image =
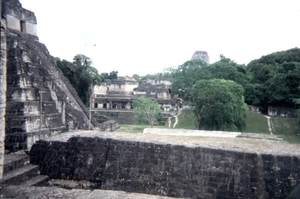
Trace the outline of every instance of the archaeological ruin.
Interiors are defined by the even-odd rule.
[[[181,100],[177,96],[172,94],[171,89],[171,80],[162,78],[153,80],[148,79],[139,83],[132,77],[118,77],[118,79],[113,79],[109,85],[95,86],[93,93],[94,93],[92,98],[93,106],[92,113],[93,111],[93,117],[96,117],[100,114],[114,119],[120,124],[136,124],[137,120],[135,119],[133,114],[132,105],[133,101],[137,99],[142,96],[148,99],[151,99],[156,101],[161,105],[163,118],[162,122],[165,123],[171,117],[176,114],[181,107]]]
[[[195,51],[195,52],[192,57],[191,59],[193,60],[194,59],[200,59],[207,63],[209,63],[209,56],[207,52],[205,51]]]
[[[67,80],[57,68],[54,58],[49,54],[47,49],[44,44],[39,43],[37,35],[36,18],[33,12],[23,9],[18,1],[2,1],[2,26],[3,38],[1,41],[2,50],[6,55],[1,61],[6,69],[6,80],[7,88],[6,92],[5,131],[5,149],[15,151],[25,149],[29,149],[35,141],[44,137],[50,136],[72,129],[86,129],[89,122],[88,116],[84,106],[78,97],[75,91]]]
[[[119,128],[118,123],[135,123],[131,115],[132,101],[138,97],[143,96],[156,100],[161,104],[166,115],[175,113],[180,107],[180,100],[173,96],[168,79],[148,80],[139,85],[133,78],[121,77],[109,85],[95,88],[92,101],[93,105],[92,110],[94,119],[90,122],[89,113],[68,81],[57,67],[54,59],[49,53],[45,45],[39,43],[37,21],[34,13],[23,8],[18,0],[0,0],[1,10],[0,112],[0,198],[114,198],[118,199],[131,198],[168,198],[227,199],[238,198],[271,199],[300,198],[300,154],[299,145],[286,143],[279,137],[272,135],[232,132],[217,132],[176,129],[145,129],[143,133],[128,133],[114,131]],[[117,122],[109,118],[115,118]]]

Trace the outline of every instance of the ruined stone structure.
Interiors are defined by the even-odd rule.
[[[118,77],[118,79],[112,80],[110,85],[106,86],[99,86],[94,88],[93,108],[93,116],[100,112],[105,115],[112,118],[116,119],[118,123],[125,124],[133,124],[137,123],[132,111],[132,101],[142,96],[147,97],[145,98],[156,100],[160,104],[163,111],[165,118],[169,117],[177,111],[180,107],[180,103],[179,99],[173,96],[171,92],[171,81],[167,79],[146,80],[138,85],[137,81],[133,78],[129,77]]]
[[[3,169],[5,146],[4,148],[5,132],[5,120],[6,100],[6,65],[7,61],[6,56],[6,39],[5,32],[6,26],[5,22],[1,17],[1,33],[0,60],[0,179],[2,179],[3,175]],[[0,14],[2,17],[2,0],[0,0]]]
[[[259,107],[257,107],[252,105],[248,105],[248,111],[250,111],[260,113]]]
[[[37,33],[37,21],[34,13],[23,8],[18,0],[2,0],[1,31],[1,63],[0,76],[1,88],[0,113],[2,125],[0,129],[1,133],[1,141],[5,136],[5,148],[7,151],[28,150],[36,140],[73,129],[87,129],[89,121],[88,115],[85,107],[77,95],[74,89],[63,75],[56,65],[55,60],[49,53],[45,45],[41,44],[38,40]],[[5,126],[3,117],[5,112]],[[4,126],[6,135],[4,135]]]
[[[271,116],[287,117],[291,118],[295,118],[297,117],[295,111],[296,110],[292,108],[278,107],[268,107],[268,115]]]
[[[252,138],[196,138],[143,134],[126,135],[117,133],[107,134],[81,132],[63,137],[53,138],[37,142],[32,148],[30,153],[32,162],[40,165],[41,173],[56,179],[72,179],[77,181],[86,180],[94,183],[94,188],[112,190],[118,190],[167,196],[204,199],[208,198],[212,199],[217,198],[227,199],[235,198],[256,199],[260,198],[279,199],[285,199],[295,188],[300,182],[300,154],[296,146],[290,145],[281,141],[261,139],[257,134]],[[253,139],[256,136],[260,139]]]
[[[267,140],[258,135],[246,135],[234,138],[198,138],[194,137],[154,135],[148,134],[110,133],[95,131],[75,131],[60,133],[68,130],[77,129],[86,129],[89,124],[88,114],[73,88],[57,67],[53,58],[49,54],[45,46],[38,41],[35,14],[22,8],[18,0],[2,0],[1,27],[0,101],[0,179],[3,171],[16,171],[17,175],[26,180],[33,175],[43,174],[50,175],[42,179],[63,179],[88,182],[95,188],[100,188],[104,190],[120,190],[131,192],[153,194],[162,196],[200,198],[264,198],[281,199],[286,198],[300,183],[300,154],[298,145],[291,145],[279,140]],[[111,97],[104,100],[112,100],[106,106],[120,113],[126,112],[126,103],[130,102],[132,96],[137,97],[141,95],[169,103],[173,100],[167,82],[155,81],[136,86],[134,82],[122,85],[122,81],[112,85],[102,96],[94,98],[99,110],[105,110],[105,101],[100,97]],[[27,184],[23,185],[15,178],[5,174],[0,184],[0,195],[2,199],[2,191],[6,190],[4,197],[15,198],[25,197],[32,193],[36,197],[52,197],[63,196],[67,198],[84,198],[89,194],[89,198],[96,198],[105,193],[97,190],[65,190],[66,195],[62,195],[61,189],[40,187],[34,187]],[[3,170],[4,138],[6,143],[6,150],[30,150],[30,164],[26,153],[20,154],[25,160],[12,162],[8,157]],[[115,128],[115,124],[110,122],[107,117],[97,114],[97,120],[102,122],[101,130]],[[120,94],[130,97],[123,102],[116,98]],[[18,173],[25,168],[33,168],[24,174]],[[176,105],[171,104],[171,109],[176,109]],[[119,108],[124,108],[124,112],[119,112]],[[137,196],[129,194],[128,198]],[[11,185],[12,181],[18,185]],[[121,198],[127,196],[122,194]]]
[[[130,110],[132,105],[131,104],[131,97],[133,94],[133,89],[137,87],[138,85],[137,81],[133,78],[127,77],[118,77],[118,79],[113,79],[109,85],[95,86],[94,91],[94,95],[93,102],[94,108],[103,109],[121,109]]]
[[[192,57],[191,59],[200,59],[206,62],[207,63],[209,63],[209,56],[207,52],[205,51],[195,51],[195,52]]]

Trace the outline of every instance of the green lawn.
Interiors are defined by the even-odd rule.
[[[300,129],[297,123],[297,119],[292,118],[271,117],[272,130],[274,134],[282,136],[284,140],[293,143],[300,143]],[[263,115],[255,112],[247,111],[246,114],[246,128],[243,132],[269,134],[267,118]],[[197,122],[196,118],[190,109],[184,109],[178,117],[178,123],[175,128],[178,129],[197,129]],[[142,133],[145,128],[151,128],[151,125],[121,125],[121,129],[117,131],[129,133]],[[154,128],[169,128],[167,123],[165,126],[154,126]],[[172,129],[176,118],[172,118],[171,123],[171,127]]]
[[[267,134],[270,133],[268,128],[268,124],[267,119],[264,115],[254,112],[248,111],[246,111],[246,119],[245,124],[246,122],[246,127],[244,131],[244,132],[257,133],[263,133]]]
[[[289,142],[292,143],[300,143],[300,131],[299,124],[297,124],[297,119],[295,118],[288,118],[276,117],[272,117],[271,120],[273,133],[276,135],[278,135],[282,136],[284,140]]]
[[[178,122],[175,128],[180,129],[190,129],[194,130],[197,129],[197,123],[198,123],[196,118],[191,109],[183,109],[181,113],[178,117]],[[172,128],[175,121],[174,117],[173,119],[172,117]]]
[[[246,114],[246,119],[245,124],[246,122],[246,128],[243,132],[258,133],[264,133],[268,134],[269,132],[268,127],[267,118],[261,114],[259,114],[255,112],[247,111]],[[182,129],[198,129],[197,126],[197,120],[191,109],[184,109],[180,115],[178,117],[178,123],[175,128]],[[176,119],[172,118],[172,126],[171,124],[172,127]]]

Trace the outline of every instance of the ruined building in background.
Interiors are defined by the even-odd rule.
[[[133,100],[137,99],[142,96],[146,98],[156,100],[161,106],[165,120],[175,114],[179,110],[180,106],[180,101],[172,94],[171,89],[171,81],[167,79],[146,80],[139,84],[134,78],[130,77],[118,77],[118,79],[112,80],[110,85],[97,86],[94,88],[93,103],[93,116],[98,118],[98,115],[105,115],[114,119],[121,124],[134,124],[138,122],[134,117],[132,107]]]
[[[49,53],[45,45],[39,42],[37,35],[37,21],[34,13],[28,10],[24,9],[18,0],[2,0],[1,35],[1,84],[1,107],[0,111],[1,115],[1,136],[5,138],[5,148],[7,151],[28,150],[36,140],[74,129],[88,129],[89,126],[93,128],[95,123],[89,125],[89,117],[88,113],[85,106],[81,101],[76,92],[69,82],[56,65],[55,59]],[[3,118],[4,109],[5,111],[5,124]],[[2,128],[5,126],[5,136]],[[7,84],[7,90],[5,91],[5,84]]]
[[[93,108],[104,109],[124,109],[128,110],[131,109],[131,97],[133,94],[133,89],[137,87],[138,86],[138,82],[133,78],[129,77],[118,77],[117,79],[113,79],[109,85],[95,86],[94,89]]]
[[[191,59],[193,60],[194,59],[200,59],[206,62],[207,63],[209,63],[209,56],[207,52],[205,51],[195,51],[195,52],[192,57]]]

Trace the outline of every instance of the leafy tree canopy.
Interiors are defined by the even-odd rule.
[[[77,93],[84,104],[88,105],[92,86],[96,85],[100,85],[102,82],[106,82],[107,81],[106,76],[102,75],[99,74],[97,69],[92,66],[92,60],[88,57],[84,55],[80,54],[74,56],[73,61],[74,62],[70,62],[66,60],[61,60],[60,58],[56,58],[56,62],[58,67],[60,68],[64,75],[68,78],[70,82],[77,92]],[[117,77],[117,71],[113,71],[108,75],[108,79],[118,78]]]
[[[179,66],[175,69],[173,69],[172,74],[173,79],[172,80],[172,91],[176,94],[177,94],[185,100],[190,101],[191,93],[190,94],[193,85],[200,79],[209,78],[211,77],[211,75],[208,71],[204,70],[201,70],[202,68],[207,66],[207,63],[199,59],[200,60],[191,60],[184,63],[184,64]]]
[[[231,80],[235,82],[244,86],[248,84],[250,78],[248,74],[244,65],[240,65],[222,55],[220,56],[221,60],[210,65],[209,65],[201,60],[191,60],[186,62],[182,65],[172,71],[173,80],[172,87],[173,92],[177,94],[185,100],[190,101],[191,94],[190,93],[193,86],[198,80],[209,79],[215,79],[213,78]]]
[[[251,86],[246,90],[247,98],[247,103],[259,106],[264,110],[266,110],[268,106],[274,106],[293,107],[297,106],[294,100],[300,98],[300,92],[299,88],[300,84],[300,49],[294,48],[289,50],[280,52],[273,53],[262,57],[259,59],[251,61],[247,66],[247,69],[250,73],[252,77],[251,80]]]
[[[191,91],[192,96],[192,100],[193,110],[197,117],[198,121],[199,129],[212,130],[216,130],[241,131],[246,126],[244,121],[245,117],[246,105],[244,102],[243,93],[244,91],[242,86],[230,80],[218,79],[210,79],[208,80],[200,80],[196,82]]]
[[[160,104],[155,101],[156,100],[147,99],[143,97],[139,97],[139,98],[133,101],[133,111],[136,119],[141,123],[149,123],[151,126],[152,127],[161,115],[161,111],[162,112]]]

